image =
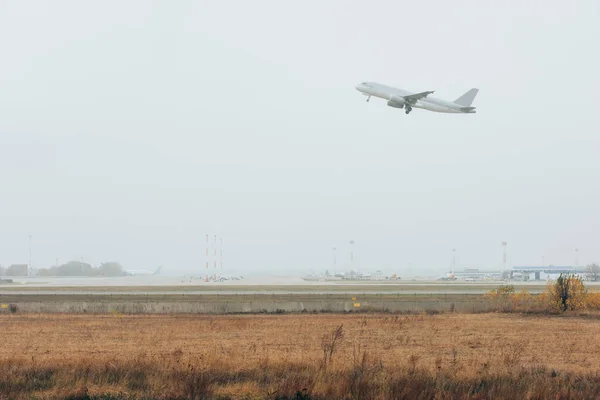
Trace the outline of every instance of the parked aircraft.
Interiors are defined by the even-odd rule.
[[[244,278],[240,276],[222,275],[218,275],[216,281],[221,282],[228,280],[241,280]]]
[[[476,88],[471,89],[456,100],[452,101],[441,100],[430,96],[435,91],[428,91],[415,93],[381,84],[373,82],[364,82],[355,86],[357,90],[367,96],[367,103],[372,96],[388,100],[387,105],[396,108],[405,109],[405,113],[409,114],[413,108],[420,108],[431,111],[443,113],[475,113],[475,107],[471,106],[479,90]]]
[[[457,280],[457,279],[454,272],[449,272],[444,275],[440,276],[437,277],[436,280],[447,281],[452,281]]]

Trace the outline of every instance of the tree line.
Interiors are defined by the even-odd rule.
[[[37,276],[91,276],[89,277],[98,276],[107,276],[111,277],[118,276],[124,276],[125,272],[122,266],[117,262],[110,262],[102,263],[99,267],[94,267],[90,264],[78,261],[70,261],[68,263],[48,268],[42,268],[37,272]]]
[[[119,262],[106,262],[97,267],[91,265],[80,261],[71,261],[64,264],[47,268],[40,268],[34,276],[73,276],[102,277],[100,276],[111,277],[123,276],[127,274]],[[28,276],[27,264],[16,264],[5,268],[0,268],[0,276]]]

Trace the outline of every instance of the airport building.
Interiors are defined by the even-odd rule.
[[[521,276],[524,281],[530,280],[531,275],[534,274],[534,280],[541,280],[541,274],[544,273],[548,275],[571,274],[583,274],[586,272],[584,267],[564,266],[555,266],[551,265],[549,266],[516,266],[512,267],[510,274],[510,278],[513,279],[519,276]]]

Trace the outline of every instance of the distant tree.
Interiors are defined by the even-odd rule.
[[[588,280],[596,282],[596,281],[600,281],[600,265],[599,265],[595,263],[588,265],[586,268],[586,276]]]
[[[57,268],[52,268],[55,276],[93,276],[92,266],[90,264],[79,261],[71,261],[67,263],[62,265]]]
[[[125,275],[123,267],[117,262],[110,262],[102,263],[99,267],[95,268],[89,264],[78,261],[71,261],[57,267],[43,268],[38,271],[37,275],[40,276],[113,276],[121,276]]]
[[[122,266],[117,262],[105,262],[107,263],[102,263],[98,269],[99,275],[104,276],[121,276],[125,275],[125,272]]]
[[[26,264],[13,264],[8,267],[4,272],[5,277],[6,276],[27,276],[28,269],[28,265]]]

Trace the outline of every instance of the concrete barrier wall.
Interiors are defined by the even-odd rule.
[[[362,301],[358,307],[354,301],[328,301],[324,300],[310,301],[269,301],[211,302],[171,302],[167,301],[147,302],[76,301],[38,302],[14,302],[18,308],[17,313],[102,313],[147,314],[197,313],[208,314],[249,313],[290,313],[313,312],[348,312],[352,311],[399,312],[447,312],[453,310],[457,312],[480,312],[491,311],[493,307],[489,301],[469,299],[462,301],[447,302],[443,301],[407,300],[398,301]]]

